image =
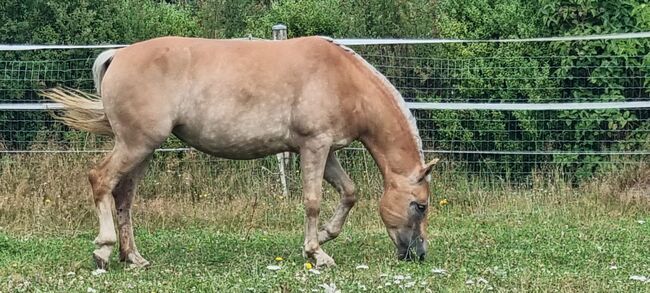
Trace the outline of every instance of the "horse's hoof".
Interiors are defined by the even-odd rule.
[[[106,270],[108,270],[108,263],[109,265],[108,259],[105,259],[96,253],[93,253],[93,258],[96,265],[97,269]]]
[[[142,268],[146,267],[150,265],[150,263],[145,259],[137,252],[132,252],[127,254],[127,255],[124,259],[124,261],[130,264],[128,268]]]
[[[150,265],[148,261],[144,261],[146,262],[138,263],[133,263],[129,264],[129,269],[143,269],[149,266]]]
[[[333,258],[326,254],[323,250],[319,249],[313,255],[313,259],[315,260],[315,264],[317,268],[330,267],[336,266],[336,264]]]

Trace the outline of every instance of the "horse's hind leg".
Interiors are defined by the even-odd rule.
[[[97,267],[101,269],[107,269],[111,252],[117,240],[112,214],[111,201],[111,194],[116,186],[124,176],[132,171],[139,165],[152,153],[153,149],[145,146],[131,147],[117,141],[113,150],[103,161],[100,165],[89,172],[89,180],[92,187],[96,209],[99,220],[99,234],[95,240],[97,247],[93,254]]]
[[[343,169],[340,164],[334,152],[331,152],[328,157],[325,169],[324,176],[327,182],[331,184],[338,192],[341,196],[339,204],[329,222],[328,222],[323,226],[323,230],[319,231],[318,236],[319,243],[322,244],[338,236],[348,216],[349,212],[356,202],[355,189],[355,185]]]
[[[149,265],[149,262],[141,256],[136,247],[135,242],[131,217],[131,210],[133,199],[136,193],[138,183],[144,175],[151,157],[149,157],[137,166],[129,173],[124,176],[112,192],[115,202],[115,206],[117,214],[117,218],[119,235],[120,261],[125,261],[136,267],[144,267]]]

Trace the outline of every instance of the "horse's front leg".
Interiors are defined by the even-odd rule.
[[[322,190],[322,180],[324,175],[324,171],[331,144],[324,139],[315,138],[307,142],[300,150],[301,160],[301,166],[303,185],[303,193],[306,216],[304,249],[304,255],[311,260],[315,262],[316,267],[336,265],[334,260],[321,249],[318,238],[318,223]]]
[[[318,234],[319,243],[322,244],[330,240],[335,238],[339,235],[351,209],[356,202],[355,189],[354,183],[352,181],[341,166],[334,152],[329,154],[326,165],[324,175],[325,180],[333,186],[337,190],[341,197],[339,204],[330,220],[323,227],[323,229]]]

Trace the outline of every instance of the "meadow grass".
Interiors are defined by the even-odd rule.
[[[429,217],[429,254],[424,262],[400,262],[395,259],[393,247],[377,214],[377,196],[381,191],[381,180],[369,160],[344,161],[344,168],[356,170],[352,176],[359,186],[359,200],[340,236],[322,247],[337,261],[337,267],[319,270],[320,274],[305,270],[301,252],[304,213],[296,174],[289,175],[293,196],[282,197],[271,160],[244,162],[206,162],[206,158],[192,154],[180,158],[175,155],[159,155],[142,183],[134,209],[136,241],[140,251],[153,264],[145,270],[130,270],[113,255],[109,273],[94,276],[91,256],[97,226],[86,176],[87,169],[102,156],[95,155],[8,155],[1,159],[0,214],[0,292],[189,292],[196,291],[229,292],[273,292],[324,291],[323,284],[333,284],[344,292],[368,291],[375,292],[414,291],[451,292],[468,291],[613,292],[650,291],[650,284],[629,279],[633,275],[650,276],[650,210],[643,198],[626,196],[625,187],[636,176],[645,176],[643,172],[621,173],[627,180],[611,175],[577,187],[557,180],[532,180],[526,187],[516,188],[512,184],[484,183],[440,171],[432,180],[433,207]],[[321,219],[326,220],[336,207],[338,195],[328,186],[325,190]],[[282,268],[275,272],[266,268],[271,264]],[[433,269],[444,269],[447,273],[433,273]],[[434,204],[446,198],[448,205]],[[360,265],[367,265],[368,269],[356,269]]]

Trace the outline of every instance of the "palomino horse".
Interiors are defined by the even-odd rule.
[[[427,248],[426,231],[429,196],[429,174],[437,159],[425,165],[415,121],[398,92],[385,77],[352,50],[323,37],[306,37],[282,41],[214,40],[174,37],[163,37],[104,52],[98,56],[93,67],[97,96],[73,90],[53,89],[41,94],[65,105],[66,112],[60,119],[72,127],[95,133],[114,136],[115,143],[112,152],[89,173],[99,224],[99,234],[95,240],[97,247],[93,255],[98,267],[106,269],[112,249],[117,241],[111,208],[111,197],[116,207],[119,236],[120,259],[134,266],[145,266],[149,263],[139,254],[134,241],[131,219],[131,206],[138,182],[155,149],[172,133],[194,148],[214,156],[231,159],[253,159],[287,151],[299,153],[306,215],[304,254],[318,266],[335,265],[334,260],[321,249],[320,245],[338,236],[350,210],[356,201],[354,184],[342,168],[334,152],[359,139],[370,152],[384,177],[384,193],[380,202],[380,215],[401,259],[424,258]],[[323,178],[339,191],[341,200],[332,217],[319,231],[319,216]]]

